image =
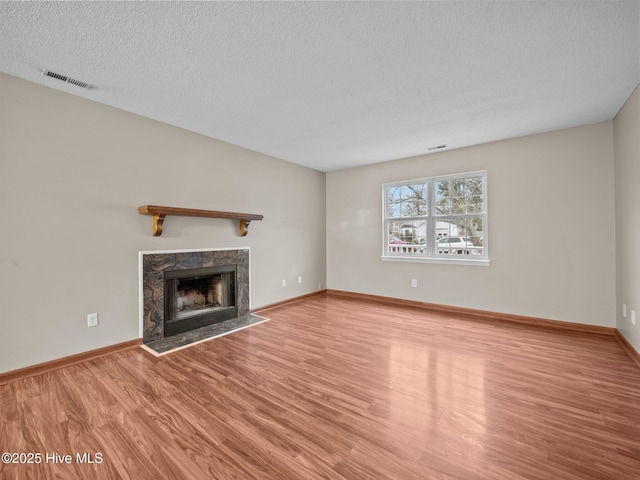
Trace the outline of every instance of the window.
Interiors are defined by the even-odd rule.
[[[383,233],[383,260],[391,260],[457,263],[488,264],[486,180],[487,176],[485,171],[439,177],[435,177],[383,184],[383,208],[384,212]]]

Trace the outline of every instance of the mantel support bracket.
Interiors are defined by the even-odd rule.
[[[162,234],[163,228],[163,223],[165,218],[165,214],[153,214],[152,221],[152,235],[155,236],[159,236]]]
[[[242,236],[242,237],[246,236],[248,232],[248,228],[251,221],[249,220],[244,219],[240,219],[239,230],[240,236]]]

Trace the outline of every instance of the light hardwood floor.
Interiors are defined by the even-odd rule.
[[[439,479],[639,480],[640,476],[640,371],[612,336],[557,332],[488,320],[472,320],[408,307],[390,306],[324,294],[263,312],[271,321],[158,358],[140,349],[119,353],[0,387],[0,451],[42,454],[40,465],[0,465],[1,479],[207,479]],[[80,464],[75,454],[102,454],[102,463]],[[72,464],[51,463],[45,454],[72,455]]]

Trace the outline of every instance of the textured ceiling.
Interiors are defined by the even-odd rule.
[[[612,119],[640,81],[640,15],[638,1],[525,1],[475,2],[0,2],[0,71],[44,85],[322,171],[328,171],[423,154],[433,145],[448,144],[450,149]],[[40,75],[45,68],[94,85],[87,90]]]

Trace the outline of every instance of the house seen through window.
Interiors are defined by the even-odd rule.
[[[486,190],[487,176],[486,171],[476,172],[389,183],[383,186],[384,229],[383,234],[383,259],[388,260],[400,259],[404,260],[479,263],[487,263],[488,259],[487,211]]]

